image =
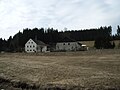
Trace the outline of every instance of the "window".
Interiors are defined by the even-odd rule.
[[[28,45],[27,48],[29,47]]]
[[[33,51],[36,52],[35,48]]]
[[[67,44],[70,45],[70,43]]]
[[[29,42],[28,42],[29,44],[31,43]]]
[[[29,51],[28,49],[27,51]]]
[[[31,49],[30,51],[32,51]]]
[[[35,47],[34,44],[33,47]]]
[[[65,43],[62,44],[65,45]]]
[[[32,44],[34,43],[32,42],[31,42]]]
[[[30,47],[31,49],[31,46]]]

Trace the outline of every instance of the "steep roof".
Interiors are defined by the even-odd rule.
[[[29,41],[30,39],[34,41],[37,45],[48,46],[48,45],[41,41],[36,39],[31,39],[30,37]]]
[[[65,37],[58,42],[75,42],[77,41],[70,38],[66,37]]]
[[[83,45],[79,42],[76,42],[81,46]]]
[[[80,45],[81,46],[83,44],[75,40],[68,37],[65,37],[58,42],[77,42],[79,46]]]
[[[30,38],[27,42],[28,44],[29,41],[33,41],[34,42],[38,45],[45,46],[50,46],[48,45],[43,42],[39,40],[35,40]]]
[[[35,43],[38,45],[46,46],[48,45],[43,42],[39,40],[35,40]]]

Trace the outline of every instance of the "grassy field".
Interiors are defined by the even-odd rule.
[[[90,48],[94,48],[94,42],[96,41],[81,41],[79,42],[86,45]],[[120,40],[114,40],[115,46],[115,48],[118,48],[120,41]]]
[[[61,90],[109,90],[107,89],[116,90],[120,90],[120,50],[116,49],[114,50],[93,50],[89,51],[73,52],[62,52],[38,53],[34,54],[16,53],[8,53],[0,54],[0,88],[5,88],[5,90],[13,90],[32,89],[36,90],[38,89],[43,90],[41,89],[54,90],[58,89]]]

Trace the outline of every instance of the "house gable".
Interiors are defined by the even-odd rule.
[[[25,45],[25,51],[28,52],[36,52],[37,50],[36,51],[37,47],[37,44],[31,39],[29,39]]]
[[[35,42],[31,39],[29,39],[26,44],[31,44],[35,43],[36,44],[36,42]]]
[[[28,52],[46,52],[47,50],[47,46],[44,42],[37,40],[33,41],[35,40],[29,39],[25,45],[25,51]]]

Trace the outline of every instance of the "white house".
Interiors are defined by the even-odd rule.
[[[43,42],[42,41],[29,39],[25,45],[25,51],[28,52],[47,52],[48,48],[46,47],[49,45],[47,45]]]
[[[77,42],[60,42],[56,44],[56,50],[59,51],[79,51],[81,48],[82,46],[83,45]]]

